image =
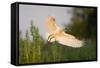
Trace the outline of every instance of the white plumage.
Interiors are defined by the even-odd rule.
[[[79,40],[72,35],[65,33],[63,29],[62,29],[58,26],[56,24],[55,18],[51,16],[47,17],[46,20],[45,25],[48,30],[48,32],[46,34],[46,39],[50,42],[55,42],[56,41],[61,44],[64,45],[76,48],[77,47],[82,47],[83,45],[83,41]]]

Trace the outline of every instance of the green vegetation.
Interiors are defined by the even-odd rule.
[[[64,26],[67,28],[65,28],[65,32],[66,32],[75,36],[79,39],[85,40],[84,45],[83,47],[79,48],[74,48],[62,45],[56,42],[52,43],[46,42],[44,40],[40,35],[39,33],[39,29],[35,26],[33,21],[31,21],[31,26],[29,31],[27,29],[26,34],[26,38],[24,39],[22,39],[21,34],[22,34],[20,30],[19,35],[19,64],[23,64],[38,63],[54,62],[69,61],[73,61],[90,60],[96,60],[96,32],[97,34],[96,30],[97,26],[96,25],[97,21],[96,18],[97,18],[96,14],[97,10],[92,8],[74,8],[73,13],[73,17],[72,22],[68,25]],[[30,34],[28,33],[31,33],[32,39],[31,41],[30,39]],[[80,13],[78,12],[81,11]]]
[[[73,17],[71,22],[69,23],[71,24],[65,25],[66,29],[65,27],[65,32],[66,32],[75,36],[80,39],[88,39],[95,38],[96,40],[97,30],[97,9],[91,8],[74,8],[73,11]]]

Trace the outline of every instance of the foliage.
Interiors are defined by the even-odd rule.
[[[73,11],[73,17],[71,23],[65,26],[66,27],[65,30],[66,32],[75,36],[80,39],[87,39],[92,38],[96,38],[97,28],[96,30],[97,26],[97,9],[93,8],[74,8]]]

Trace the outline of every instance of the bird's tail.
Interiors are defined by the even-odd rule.
[[[77,48],[81,47],[85,44],[82,44],[85,42],[82,40],[74,39],[71,44],[73,46],[71,47]]]

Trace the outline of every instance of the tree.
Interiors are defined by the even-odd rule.
[[[97,32],[97,9],[93,8],[74,8],[73,11],[73,18],[71,22],[69,22],[71,23],[65,26],[66,27],[65,30],[66,32],[71,34],[75,36],[77,36],[75,37],[81,39],[85,41],[84,44],[85,45],[81,48],[77,49],[73,50],[75,49],[70,49],[71,52],[68,52],[70,58],[67,59],[72,60],[76,60],[74,59],[81,60],[85,60],[83,59],[88,60],[92,60],[90,59],[95,60],[96,60],[96,45],[97,47],[96,42],[96,40],[97,36],[96,38]],[[71,55],[74,56],[76,57],[70,57]],[[68,50],[67,48],[66,50]]]
[[[21,34],[21,30],[19,33],[19,64],[24,64],[26,62],[25,53],[25,49],[24,51],[25,46],[24,45],[24,41],[21,36],[22,32]]]
[[[31,34],[33,38],[32,48],[33,50],[33,62],[37,62],[35,63],[39,62],[37,63],[41,62],[41,38],[39,34],[39,30],[34,24],[32,20],[31,22],[31,29],[30,27]]]
[[[31,59],[30,58],[31,54],[30,53],[30,47],[31,41],[30,43],[29,33],[27,29],[26,33],[26,37],[24,41],[24,47],[26,48],[24,48],[26,60],[26,63],[30,63]]]
[[[96,22],[97,15],[96,17],[97,13],[96,15],[96,9],[90,8],[74,8],[73,11],[73,17],[71,23],[66,26],[64,27],[66,27],[65,30],[66,32],[71,34],[75,36],[80,39],[87,39],[93,37],[91,36],[96,36],[96,24],[97,20]]]

